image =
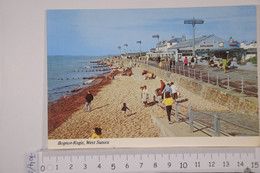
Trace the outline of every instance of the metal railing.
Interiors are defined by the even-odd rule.
[[[229,133],[225,133],[225,130],[221,130],[221,122],[224,122],[229,124],[230,125],[235,126],[240,128],[245,129],[251,132],[252,134],[252,132],[257,135],[259,135],[259,129],[254,129],[250,127],[236,123],[233,122],[224,118],[220,115],[216,113],[212,114],[210,114],[196,110],[190,106],[186,106],[179,104],[176,101],[174,106],[175,110],[175,117],[177,122],[180,121],[180,116],[181,116],[187,119],[188,121],[190,132],[194,132],[194,127],[199,127],[204,129],[212,133],[216,136],[220,136],[221,134],[227,136],[228,134]],[[201,114],[206,115],[212,118],[213,120],[213,125],[211,125],[207,122],[205,122],[201,120],[195,120],[195,118],[194,111],[195,111]],[[180,106],[185,108],[189,110],[188,116],[182,115],[179,112],[179,108]]]
[[[225,74],[209,72],[208,70],[194,69],[190,67],[185,67],[179,64],[173,65],[172,64],[171,69],[169,64],[168,64],[163,63],[161,70],[168,71],[178,74],[201,81],[206,83],[215,85],[216,87],[220,87],[228,90],[233,89],[237,92],[242,94],[246,94],[254,97],[258,97],[258,86],[257,81],[251,81],[247,80],[246,83],[244,79],[245,77],[243,75],[237,76],[230,76],[230,74]],[[252,87],[247,87],[247,83],[255,83],[256,87],[252,89]],[[144,63],[158,68],[159,68],[158,64],[149,62],[148,63]],[[232,78],[233,80],[230,79]],[[250,91],[253,90],[255,91]]]

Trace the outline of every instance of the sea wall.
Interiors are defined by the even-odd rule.
[[[157,68],[152,66],[148,66],[144,64],[140,64],[140,67],[146,70],[153,72],[159,77],[166,81],[170,81],[168,82],[174,81],[178,87],[182,87],[200,96],[205,99],[215,102],[228,108],[229,110],[234,111],[238,111],[238,112],[253,116],[258,116],[259,108],[258,102],[258,98],[252,97],[248,97],[244,94],[238,93],[233,90],[229,90],[222,88],[191,78],[181,75],[166,71]]]

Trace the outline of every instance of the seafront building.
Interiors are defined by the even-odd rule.
[[[257,44],[255,41],[247,45],[234,41],[232,37],[229,38],[229,40],[226,40],[214,35],[210,35],[206,36],[195,38],[195,50],[197,58],[204,58],[215,57],[219,58],[226,57],[233,57],[239,60],[243,60],[248,59],[256,55],[256,50]],[[159,56],[163,58],[175,58],[176,61],[182,61],[185,57],[192,58],[193,43],[193,39],[186,40],[186,36],[182,36],[182,38],[173,38],[168,41],[165,40],[158,43],[156,48],[151,49],[147,54],[150,57],[154,57],[154,58]]]

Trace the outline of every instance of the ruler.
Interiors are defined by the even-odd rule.
[[[29,153],[27,156],[27,163],[26,168],[28,173],[62,173],[101,172],[109,173],[110,172],[158,172],[243,172],[247,173],[254,172],[260,173],[260,148],[150,148],[140,149],[97,149],[75,150],[42,150],[37,152]]]

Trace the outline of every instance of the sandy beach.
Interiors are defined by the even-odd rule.
[[[99,79],[103,81],[97,85],[92,86],[73,96],[75,98],[63,98],[53,105],[49,106],[49,139],[74,139],[89,138],[93,132],[93,128],[98,127],[102,128],[102,138],[134,138],[159,137],[159,134],[152,120],[151,115],[163,118],[167,118],[166,111],[159,107],[158,104],[153,105],[153,97],[155,94],[155,89],[160,88],[160,78],[149,80],[145,80],[141,74],[144,69],[138,67],[132,68],[133,76],[122,76],[121,74],[117,74],[114,80],[110,79]],[[182,88],[177,86],[182,96],[177,100],[186,100],[181,104],[187,106],[191,105],[198,110],[216,111],[220,112],[227,111],[227,108],[212,102],[206,100]],[[85,95],[88,90],[93,91],[94,99],[91,103],[91,112],[85,112]],[[141,92],[140,87],[145,85],[148,87],[149,93],[149,106],[145,107],[141,99]],[[121,111],[124,101],[130,110],[127,110],[126,117],[122,115]],[[179,111],[183,113],[188,112],[187,108],[181,108]],[[55,128],[55,119],[60,123]],[[60,116],[55,116],[54,109],[56,110],[56,114],[60,114]],[[51,118],[51,115],[58,118]],[[67,103],[68,99],[71,104]],[[172,81],[164,81],[168,83]]]

